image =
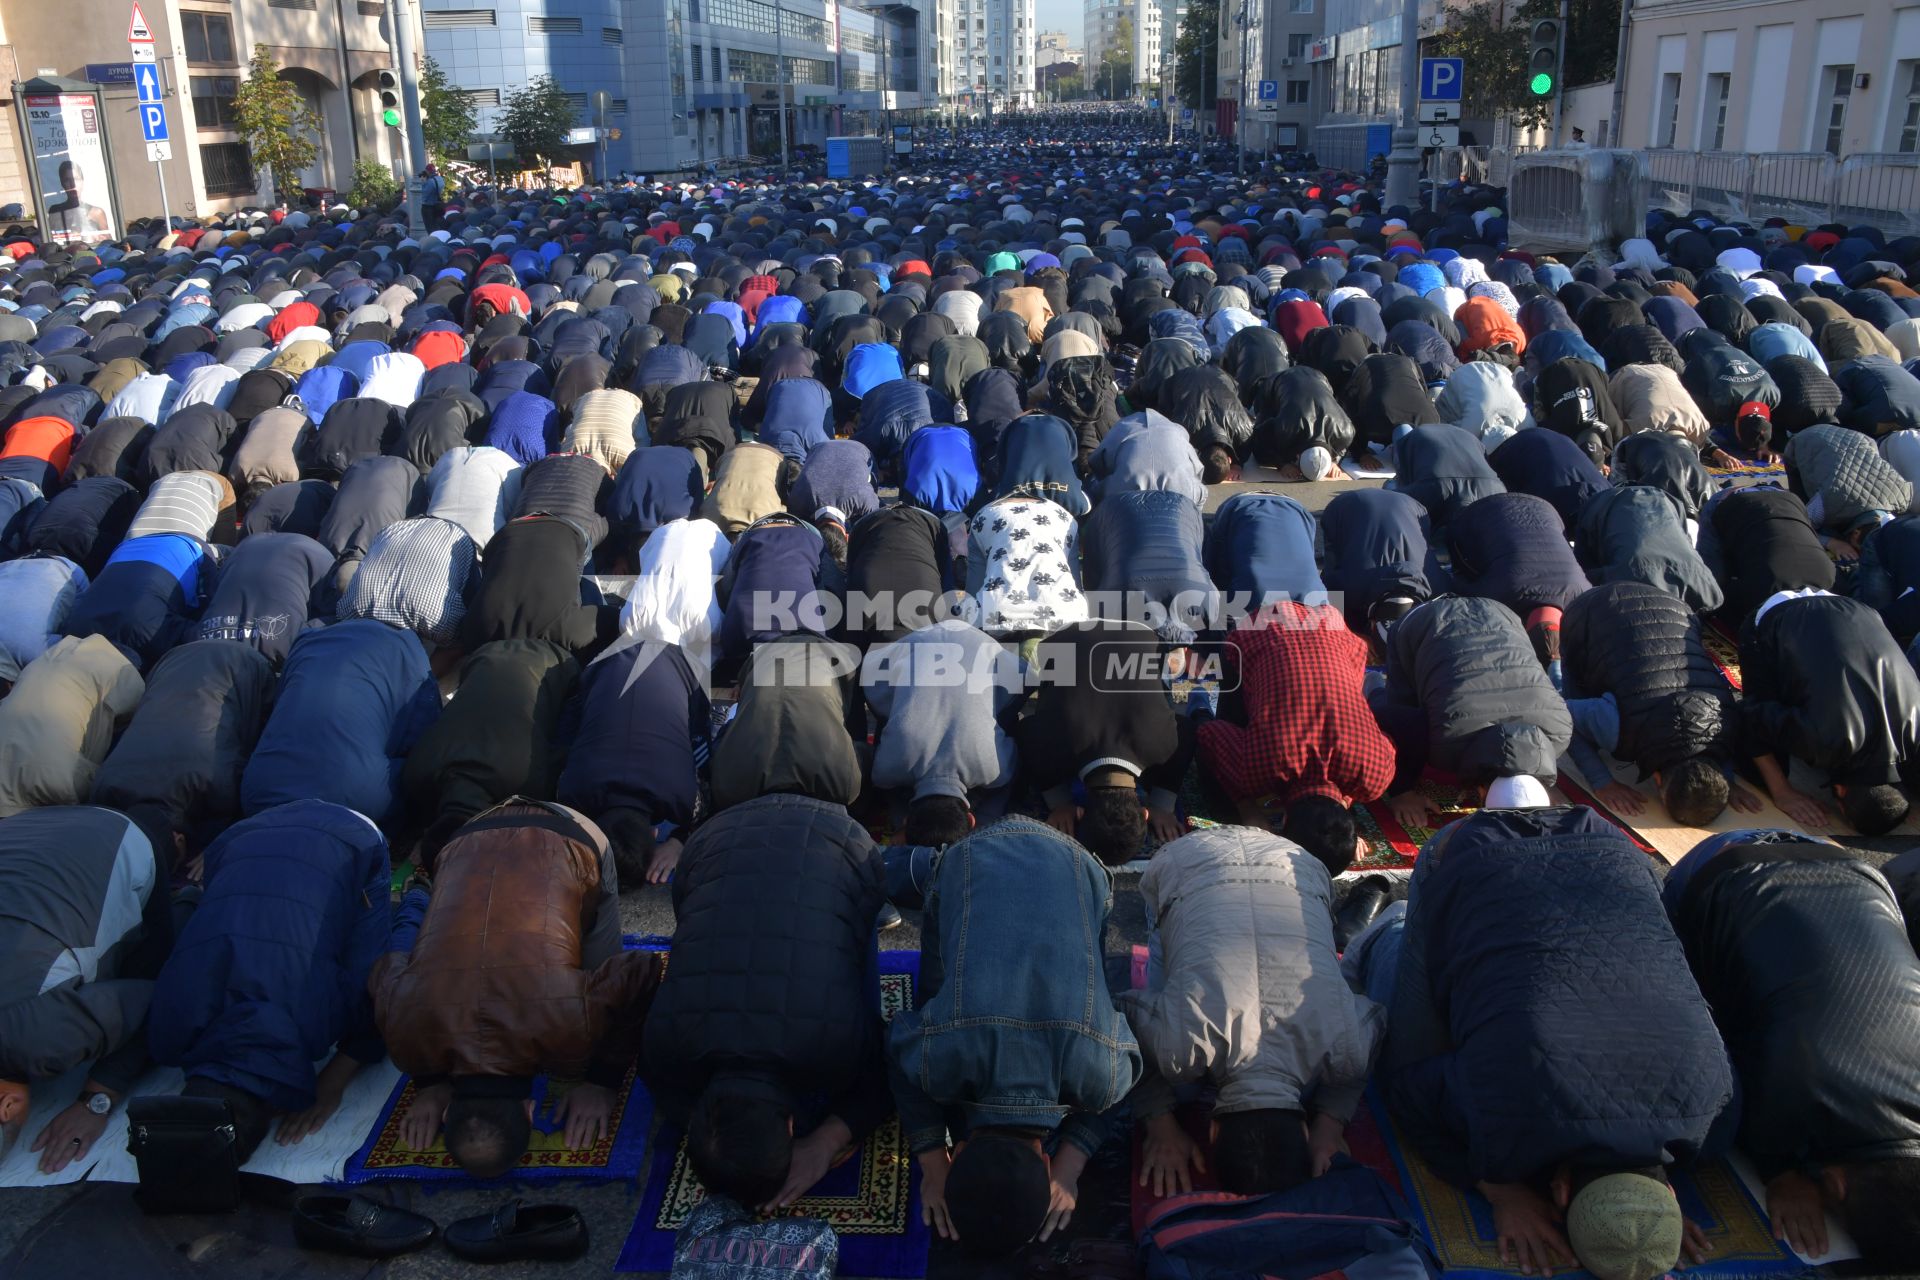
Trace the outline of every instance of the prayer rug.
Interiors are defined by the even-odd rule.
[[[635,1070],[630,1068],[620,1087],[608,1135],[590,1148],[576,1150],[565,1147],[563,1128],[553,1120],[553,1111],[567,1086],[555,1086],[544,1077],[536,1078],[533,1095],[536,1105],[530,1146],[517,1168],[503,1177],[503,1181],[579,1179],[601,1181],[637,1178],[642,1166],[653,1116],[651,1097],[635,1083]],[[416,1093],[411,1077],[403,1077],[382,1111],[372,1136],[347,1164],[345,1182],[356,1183],[393,1178],[426,1181],[475,1181],[448,1156],[441,1137],[426,1151],[412,1150],[399,1141],[401,1119]]]
[[[563,1126],[555,1123],[553,1113],[567,1086],[557,1086],[542,1076],[533,1085],[535,1108],[530,1146],[517,1168],[502,1177],[504,1181],[579,1179],[600,1181],[638,1178],[654,1116],[651,1096],[636,1083],[636,1068],[630,1068],[620,1085],[607,1136],[590,1148],[576,1150],[565,1147]],[[412,1079],[403,1075],[384,1106],[370,1138],[346,1164],[345,1182],[356,1183],[385,1179],[410,1179],[424,1181],[474,1181],[448,1154],[440,1137],[425,1152],[407,1148],[400,1140],[401,1121],[416,1092]],[[664,950],[667,939],[626,934],[622,941],[626,950]]]
[[[912,1278],[926,1274],[930,1236],[921,1219],[918,1172],[897,1117],[890,1117],[848,1160],[830,1172],[813,1191],[790,1208],[789,1215],[823,1220],[833,1227],[840,1239],[839,1274],[863,1277]],[[703,1193],[687,1162],[683,1134],[663,1124],[656,1129],[640,1211],[615,1267],[622,1272],[666,1272],[671,1269],[676,1234]],[[921,954],[916,950],[880,952],[881,1004],[884,1019],[913,1006]]]
[[[1354,863],[1353,872],[1411,868],[1421,847],[1440,827],[1478,811],[1470,790],[1464,785],[1429,774],[1416,787],[1439,812],[1432,827],[1406,827],[1397,820],[1384,800],[1354,806],[1357,829],[1368,845],[1368,854]],[[1617,826],[1644,851],[1653,852],[1652,847],[1635,832],[1628,821],[1612,811],[1563,773],[1550,791],[1556,804],[1569,803],[1591,807]],[[1269,801],[1262,806],[1277,816],[1278,806]]]
[[[1709,655],[1733,688],[1737,691],[1743,688],[1737,640],[1718,619],[1707,619],[1702,628],[1702,637]]]
[[[1493,1229],[1491,1208],[1479,1194],[1462,1191],[1438,1176],[1398,1133],[1377,1094],[1372,1091],[1347,1133],[1355,1158],[1395,1179],[1449,1280],[1505,1280],[1522,1275],[1519,1265],[1502,1263]],[[1673,1171],[1673,1185],[1685,1214],[1703,1231],[1712,1249],[1707,1262],[1684,1271],[1689,1280],[1740,1280],[1805,1272],[1805,1266],[1771,1235],[1766,1215],[1728,1162],[1719,1160]],[[1589,1272],[1556,1272],[1578,1280]]]

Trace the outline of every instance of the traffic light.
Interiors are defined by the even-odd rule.
[[[382,121],[388,128],[399,128],[402,123],[400,108],[400,84],[397,76],[392,70],[380,70],[378,74],[378,89],[380,100]]]
[[[1563,27],[1558,19],[1548,18],[1534,21],[1531,26],[1527,62],[1527,90],[1533,97],[1551,96],[1556,90]]]

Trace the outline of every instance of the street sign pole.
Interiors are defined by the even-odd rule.
[[[153,36],[137,0],[131,6],[128,37],[133,65],[137,102],[149,158],[154,164],[163,214],[164,236],[172,233],[170,205],[165,181],[164,162],[171,156],[164,101]]]

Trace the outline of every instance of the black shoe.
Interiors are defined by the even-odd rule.
[[[588,1228],[576,1208],[562,1204],[524,1205],[517,1199],[508,1202],[493,1213],[457,1220],[449,1224],[442,1238],[449,1251],[467,1261],[488,1263],[521,1260],[569,1261],[585,1254],[589,1246]]]
[[[430,1243],[438,1232],[437,1224],[425,1216],[358,1195],[315,1194],[301,1197],[293,1203],[293,1225],[296,1241],[305,1248],[368,1258],[385,1258],[416,1250]]]
[[[1385,909],[1391,898],[1391,883],[1385,875],[1367,875],[1357,881],[1336,913],[1334,921],[1334,937],[1337,951],[1344,952],[1351,941]]]
[[[878,929],[884,931],[896,928],[903,924],[903,918],[899,910],[889,902],[883,903],[878,915],[876,923]]]

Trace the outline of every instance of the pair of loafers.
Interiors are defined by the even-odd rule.
[[[480,1263],[525,1260],[560,1261],[576,1259],[587,1252],[590,1242],[585,1222],[577,1210],[564,1204],[524,1205],[516,1198],[490,1213],[456,1220],[442,1232],[432,1218],[357,1195],[318,1194],[303,1197],[294,1204],[293,1220],[295,1239],[305,1248],[369,1258],[388,1258],[423,1248],[439,1236],[450,1252],[465,1260]]]

